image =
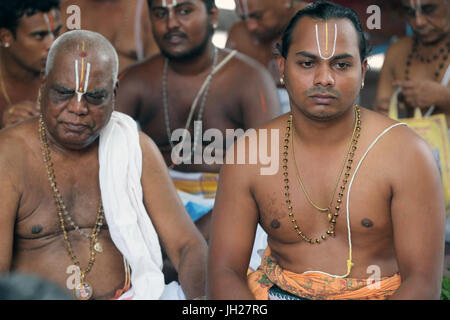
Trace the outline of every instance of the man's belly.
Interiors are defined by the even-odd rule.
[[[72,293],[73,293],[74,284],[79,282],[79,274],[76,270],[74,260],[79,261],[82,272],[86,270],[90,259],[91,252],[89,240],[80,237],[78,233],[74,231],[69,231],[68,235],[71,240],[72,249],[76,257],[73,261],[68,252],[67,244],[64,240],[62,233],[54,234],[40,238],[32,239],[27,239],[16,237],[12,262],[11,271],[37,275],[51,282]],[[85,280],[93,287],[93,299],[108,299],[114,297],[116,289],[123,289],[125,278],[125,274],[123,258],[121,254],[117,249],[110,238],[108,230],[102,230],[98,239],[102,247],[102,253],[96,252],[94,263],[90,271],[85,276]],[[86,229],[87,233],[92,230]]]
[[[269,245],[271,248],[272,254],[282,268],[297,273],[302,273],[308,271],[319,271],[338,276],[341,276],[347,273],[347,260],[349,260],[349,251],[348,240],[345,234],[328,240],[318,245],[312,245],[303,241],[298,243],[294,243],[288,245],[269,240]],[[375,269],[377,273],[376,276],[384,277],[393,275],[398,272],[398,267],[392,245],[387,241],[380,240],[379,243],[374,242],[370,245],[361,244],[357,239],[353,239],[352,244],[352,260],[353,265],[349,277],[357,279],[366,279],[373,275]]]

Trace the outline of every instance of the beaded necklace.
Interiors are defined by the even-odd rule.
[[[289,218],[293,225],[294,230],[301,239],[312,244],[320,244],[321,240],[325,240],[330,236],[335,236],[335,229],[336,219],[339,215],[340,206],[342,202],[343,193],[349,177],[353,162],[354,153],[357,148],[357,143],[360,136],[361,127],[360,108],[356,105],[354,106],[355,114],[355,124],[349,147],[345,158],[344,159],[344,166],[337,179],[338,179],[342,176],[342,172],[345,169],[344,177],[338,195],[334,214],[331,214],[331,208],[322,209],[318,211],[329,211],[328,215],[329,227],[325,234],[322,235],[314,240],[306,235],[299,227],[295,218],[294,219],[293,207],[290,198],[290,191],[288,175],[288,158],[289,142],[291,142],[291,149],[294,145],[293,140],[294,134],[292,129],[293,127],[293,117],[291,113],[288,118],[284,142],[285,142],[283,156],[283,170],[285,195]],[[293,151],[293,155],[294,165],[297,170],[297,177],[302,188],[310,204],[317,209],[321,209],[312,203],[304,187],[300,177],[295,159],[294,150]]]
[[[87,300],[91,298],[93,294],[93,287],[86,281],[86,276],[91,270],[94,264],[97,251],[98,252],[102,252],[102,248],[98,240],[98,236],[100,232],[104,217],[104,213],[101,198],[97,213],[96,222],[94,227],[90,236],[90,256],[88,264],[85,270],[81,269],[79,261],[73,250],[65,225],[65,218],[68,219],[70,224],[83,235],[79,226],[77,226],[69,216],[61,194],[58,190],[49,148],[45,125],[42,114],[41,113],[39,120],[39,134],[42,153],[54,199],[56,205],[60,223],[60,225],[67,248],[67,250],[73,262],[80,270],[80,283],[74,288],[75,296],[81,300]]]

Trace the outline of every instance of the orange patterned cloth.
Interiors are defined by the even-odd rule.
[[[381,278],[377,284],[368,286],[368,279],[338,278],[332,277],[319,273],[315,273],[299,274],[282,269],[271,255],[269,246],[265,252],[260,267],[248,276],[248,286],[257,300],[269,300],[269,289],[275,285],[287,292],[304,299],[319,300],[339,300],[343,299],[362,300],[383,300],[394,294],[401,284],[401,278],[399,274],[388,277]]]

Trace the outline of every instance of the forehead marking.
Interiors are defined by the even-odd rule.
[[[54,22],[53,17],[51,14],[50,17],[47,13],[43,13],[43,17],[46,24],[49,35],[53,38],[54,38],[53,29],[54,31]]]
[[[177,6],[177,0],[162,0],[162,7],[165,7],[170,9],[171,8]]]
[[[415,9],[417,14],[421,12],[421,0],[410,0],[410,4],[411,8]]]
[[[319,25],[315,24],[315,29],[316,41],[319,55],[322,59],[327,60],[329,59],[334,55],[336,46],[337,36],[337,24],[334,24],[334,37],[333,48],[332,52],[328,57],[324,57],[322,54],[319,38],[318,26]],[[325,25],[326,41],[325,48],[325,52],[328,53],[328,24],[327,21]]]
[[[78,59],[75,60],[75,66],[76,86],[76,90],[78,102],[80,102],[82,97],[86,92],[88,87],[90,72],[91,65],[88,61],[86,64],[86,70],[85,67],[85,58],[87,55],[85,46],[86,46],[85,42],[83,40],[82,45],[82,52],[80,53],[81,59],[81,79],[79,73]],[[84,79],[84,83],[83,85],[83,81]]]

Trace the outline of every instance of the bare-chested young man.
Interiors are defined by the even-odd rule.
[[[401,106],[405,106],[409,117],[413,115],[415,108],[421,108],[423,115],[427,113],[430,107],[434,105],[434,113],[445,113],[447,121],[450,126],[450,76],[450,0],[402,0],[402,6],[406,17],[406,21],[415,33],[411,36],[403,38],[391,45],[386,54],[385,61],[379,77],[376,100],[374,108],[379,111],[387,114],[391,97],[396,87],[402,88],[399,98]],[[447,84],[443,84],[443,80],[447,80]]]
[[[45,66],[45,61],[50,47],[61,30],[61,25],[59,5],[59,0],[32,1],[16,0],[7,1],[3,0],[0,3],[0,129],[38,114],[37,105],[38,90],[40,85],[40,76]]]
[[[138,131],[134,120],[114,110],[118,68],[118,58],[111,44],[100,34],[87,31],[70,31],[58,38],[49,52],[45,77],[41,90],[41,116],[4,130],[0,134],[0,270],[35,274],[73,291],[78,298],[92,297],[96,299],[118,298],[155,299],[162,297],[183,297],[182,291],[175,285],[164,287],[160,241],[179,273],[180,282],[187,299],[204,295],[204,275],[206,263],[206,243],[187,216],[172,184],[163,159],[153,141]]]
[[[276,44],[279,43],[282,33],[291,19],[297,11],[305,7],[307,3],[295,0],[236,0],[236,13],[240,16],[242,20],[233,25],[230,30],[226,46],[231,49],[235,49],[244,54],[249,56],[263,64],[269,71],[278,87],[278,92],[284,113],[289,110],[289,103],[286,91],[280,83],[280,74],[277,63],[277,59],[278,53],[276,49]]]
[[[206,295],[213,299],[380,299],[388,298],[411,299],[438,299],[440,295],[444,247],[444,204],[438,169],[427,145],[404,125],[354,104],[363,83],[367,65],[366,43],[355,11],[327,2],[316,2],[296,15],[285,32],[281,49],[280,68],[291,99],[292,112],[274,120],[261,128],[280,130],[279,144],[269,148],[280,153],[280,169],[276,175],[260,175],[259,165],[224,165],[221,172],[219,189],[213,213]],[[247,278],[246,274],[255,228],[259,221],[268,235],[268,247],[260,267]],[[245,144],[235,143],[235,153],[246,152]]]
[[[215,129],[226,135],[226,129],[247,129],[259,126],[280,114],[275,87],[268,73],[252,60],[235,52],[216,48],[212,43],[211,39],[218,17],[218,11],[212,0],[154,0],[149,2],[153,34],[162,53],[126,70],[118,91],[118,109],[138,120],[144,132],[156,142],[166,161],[167,165],[173,168],[170,172],[191,216],[207,239],[209,231],[209,212],[212,208],[215,195],[220,164],[216,162],[208,164],[203,158],[205,147],[211,143],[202,139],[203,132],[209,129]],[[179,139],[172,139],[172,131],[182,128],[189,132],[192,139],[191,146],[200,146],[194,150],[200,157],[200,162],[187,155],[189,161],[177,162],[173,157],[173,146],[178,144]],[[201,121],[196,123],[194,131],[194,121]]]
[[[158,48],[153,38],[149,18],[149,13],[146,0],[62,0],[62,13],[65,21],[70,17],[73,11],[68,9],[74,5],[78,6],[80,10],[81,29],[98,32],[107,38],[114,45],[119,57],[119,71],[123,70],[128,66],[158,52]]]

